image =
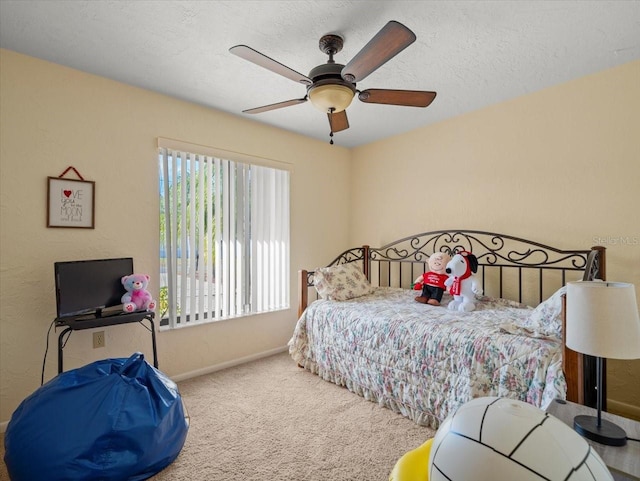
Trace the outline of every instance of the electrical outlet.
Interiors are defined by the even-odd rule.
[[[105,347],[105,335],[104,331],[93,332],[93,348],[96,348]]]

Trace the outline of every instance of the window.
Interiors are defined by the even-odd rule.
[[[175,327],[289,308],[289,172],[285,170],[203,154],[170,149],[161,145],[159,150],[160,194],[160,295],[158,313],[161,317],[161,325]]]

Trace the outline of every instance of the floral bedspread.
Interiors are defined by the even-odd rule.
[[[531,308],[503,299],[480,297],[473,312],[459,312],[414,302],[415,291],[395,288],[377,288],[372,294],[345,301],[317,300],[309,306],[298,321],[289,344],[289,352],[297,363],[326,380],[346,387],[353,392],[402,414],[420,424],[437,428],[450,412],[472,398],[483,396],[502,396],[524,401],[544,409],[556,397],[566,398],[566,385],[561,365],[562,345],[555,339],[528,336],[522,329],[508,329],[528,318]],[[446,293],[441,305],[446,306],[449,299]]]

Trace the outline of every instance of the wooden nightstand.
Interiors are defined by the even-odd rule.
[[[604,445],[585,438],[601,457],[609,468],[615,480],[633,480],[640,481],[640,442],[629,440],[625,446],[617,447]],[[573,418],[577,415],[597,415],[597,411],[592,408],[567,401],[555,400],[546,411],[573,428]],[[614,415],[603,411],[601,417],[615,423],[626,431],[627,437],[640,439],[640,422]]]

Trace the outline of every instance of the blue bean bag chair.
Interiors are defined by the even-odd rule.
[[[173,462],[184,445],[188,429],[188,424],[179,392],[175,383],[144,360],[142,353],[136,353],[129,358],[102,360],[59,375],[38,389],[21,403],[12,416],[5,434],[5,462],[12,481],[101,480],[137,481],[149,478]]]

